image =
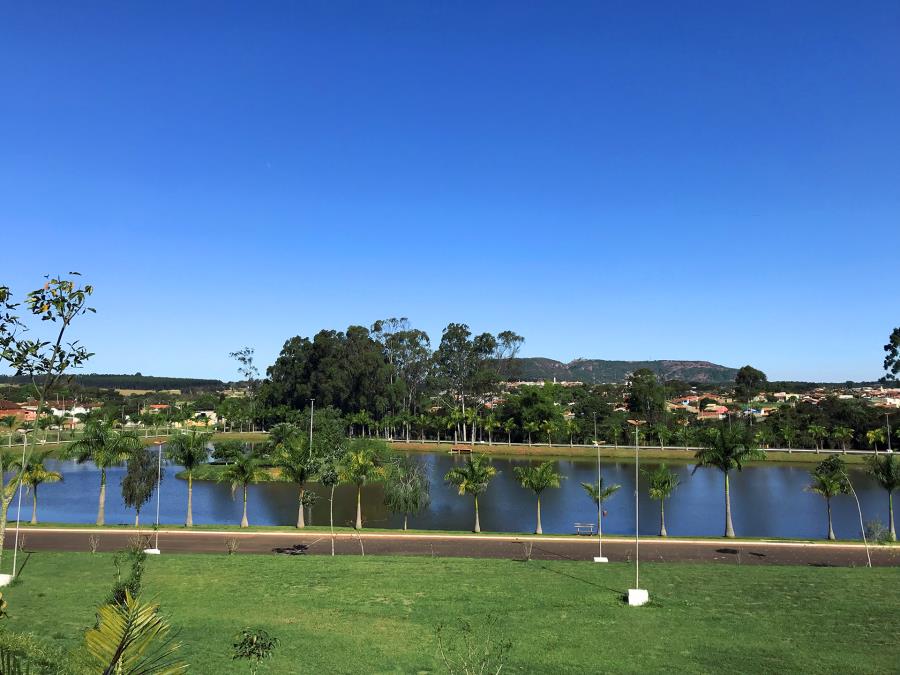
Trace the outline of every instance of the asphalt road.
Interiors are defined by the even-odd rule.
[[[365,533],[361,537],[344,533],[335,536],[336,554],[360,555],[362,547],[368,555],[411,555],[457,557],[523,559],[529,547],[531,558],[545,560],[590,560],[597,554],[598,542],[596,537],[538,537]],[[865,566],[866,551],[862,544],[817,544],[736,540],[715,540],[663,539],[648,537],[640,540],[640,560],[645,561],[682,562],[715,562],[729,564],[779,564],[825,566]],[[159,547],[163,553],[226,553],[228,540],[237,540],[237,554],[273,554],[277,550],[298,546],[308,555],[326,555],[331,553],[331,538],[327,532],[262,532],[163,530],[159,533]],[[91,535],[98,538],[97,551],[113,551],[128,547],[137,534],[132,529],[23,528],[25,551],[89,551]],[[603,539],[603,554],[612,561],[631,561],[635,553],[635,540]],[[900,547],[869,546],[873,566],[900,566]],[[144,529],[142,535],[153,542],[154,534]],[[7,541],[12,545],[12,532],[8,530]]]

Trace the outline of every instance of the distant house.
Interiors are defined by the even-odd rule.
[[[159,414],[169,410],[170,406],[167,404],[151,404],[145,408],[145,412],[152,414]]]
[[[15,417],[24,422],[33,422],[36,418],[36,412],[23,408],[20,404],[7,400],[0,400],[0,417]]]

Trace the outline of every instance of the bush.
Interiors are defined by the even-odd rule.
[[[882,545],[887,544],[891,542],[890,533],[883,523],[878,519],[866,522],[865,527],[866,538],[875,543]]]
[[[0,629],[0,672],[20,673],[24,674],[37,673],[52,675],[72,675],[84,672],[75,659],[61,649],[45,642],[33,634],[9,632]]]

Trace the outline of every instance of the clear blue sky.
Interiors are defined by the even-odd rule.
[[[23,292],[49,272],[77,269],[96,285],[97,314],[79,325],[77,336],[96,353],[87,371],[233,377],[228,351],[254,345],[262,366],[271,363],[288,336],[403,315],[438,339],[446,322],[466,321],[475,331],[513,329],[526,337],[525,355],[627,359],[705,359],[733,366],[751,363],[775,378],[833,380],[877,378],[889,330],[900,323],[897,258],[900,241],[900,2],[695,3],[559,2],[5,3],[0,10],[0,281]]]

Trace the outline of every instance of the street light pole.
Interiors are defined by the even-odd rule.
[[[649,601],[649,592],[645,589],[641,589],[639,585],[639,429],[640,425],[646,423],[641,420],[629,420],[627,421],[635,427],[635,475],[634,479],[635,513],[635,588],[628,589],[628,604],[631,606],[641,606],[645,604]]]
[[[891,439],[891,429],[889,421],[889,413],[885,413],[887,432],[887,452],[892,454]]]

